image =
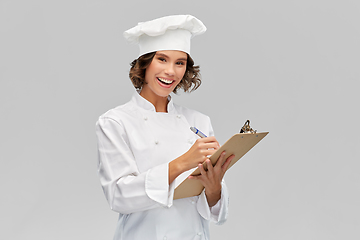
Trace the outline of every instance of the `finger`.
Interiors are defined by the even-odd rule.
[[[204,156],[209,156],[210,154],[210,156],[214,154],[216,151],[215,149],[205,149],[207,150],[203,150],[203,151]]]
[[[218,149],[220,147],[218,143],[216,142],[207,142],[209,143],[204,143],[202,147],[206,148],[207,149],[213,148],[214,149]]]
[[[199,180],[200,180],[201,175],[194,176],[190,175],[189,177],[188,175],[188,179]]]
[[[207,141],[203,139],[198,139],[197,141],[198,147],[203,148],[219,148],[219,143],[216,141]]]
[[[213,142],[215,142],[213,141],[217,142],[216,138],[213,136],[209,136],[211,137],[201,138],[205,140],[206,141],[208,141],[211,142],[209,141]]]
[[[226,153],[224,150],[220,155],[217,162],[215,166],[217,168],[221,168],[223,165],[226,159],[225,158]]]
[[[206,163],[208,171],[207,173],[209,176],[210,178],[213,174],[213,170],[214,172],[213,166],[209,158],[208,160],[207,158]]]
[[[234,153],[233,155],[229,156],[226,160],[222,167],[222,169],[225,173],[226,172],[231,162],[235,157]]]
[[[199,164],[198,167],[200,171],[201,175],[207,176],[206,175],[206,170],[205,172],[204,168],[202,164]]]
[[[210,137],[198,138],[197,141],[202,142],[217,142],[216,138],[213,136]]]
[[[212,143],[218,146],[220,146],[218,142],[214,136],[210,137],[209,137],[198,139],[197,141],[205,143]]]

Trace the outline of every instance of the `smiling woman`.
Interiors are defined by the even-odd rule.
[[[186,92],[190,92],[195,90],[201,85],[200,72],[199,66],[194,66],[194,62],[190,55],[187,53],[186,62],[186,70],[182,80],[180,82],[173,91],[176,94],[178,89],[182,89]],[[152,52],[143,55],[136,59],[131,63],[131,68],[129,74],[129,76],[134,86],[139,91],[145,83],[145,71],[152,61],[154,57],[157,52]]]
[[[214,135],[209,117],[196,111],[173,104],[170,94],[180,89],[191,92],[201,85],[199,69],[190,56],[190,38],[205,32],[206,28],[201,21],[191,15],[178,15],[165,17],[140,24],[124,33],[125,37],[130,41],[138,43],[140,47],[140,57],[132,62],[129,76],[136,89],[131,100],[127,103],[110,110],[99,117],[96,127],[98,142],[99,159],[98,170],[102,187],[111,209],[119,213],[119,218],[114,239],[209,239],[209,222],[222,223],[226,221],[228,209],[228,194],[223,177],[233,157],[226,158],[223,153],[213,168],[208,158],[220,147]],[[179,175],[183,180],[196,167],[200,168],[202,174],[196,177],[206,188],[199,196],[173,200],[174,191]],[[191,125],[200,128],[208,137],[199,139],[190,129]],[[208,165],[208,172],[204,171],[202,164],[205,160]]]
[[[167,98],[168,96],[175,88],[180,82],[185,74],[186,68],[187,54],[181,51],[170,50],[156,52],[154,57],[150,64],[147,68],[145,74],[145,84],[142,88],[140,94],[144,98],[149,100],[156,108],[155,102],[158,97]],[[166,109],[162,111],[166,113]],[[167,102],[165,101],[165,102],[167,106]]]
[[[171,50],[166,50],[164,51],[160,51],[156,53],[150,64],[146,69],[145,76],[145,83],[141,90],[140,95],[152,103],[155,107],[157,112],[166,112],[167,102],[167,98],[169,94],[174,91],[174,90],[183,78],[186,70],[187,54],[181,51]],[[158,97],[162,98],[166,98],[163,102],[165,104],[156,104]],[[160,109],[156,108],[160,106]]]

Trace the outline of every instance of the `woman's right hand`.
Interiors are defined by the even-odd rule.
[[[197,139],[190,149],[184,154],[184,158],[182,162],[184,171],[194,168],[198,166],[198,164],[202,164],[210,156],[214,153],[216,152],[216,151],[220,146],[218,142],[215,137],[211,136],[213,137],[209,137]]]
[[[196,167],[203,162],[217,150],[220,146],[216,138],[212,136],[212,137],[201,138],[196,140],[196,141],[188,151],[179,157],[169,163],[169,184],[178,176],[182,173],[186,171]]]

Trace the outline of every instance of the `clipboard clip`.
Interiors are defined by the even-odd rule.
[[[253,134],[257,132],[257,130],[253,130],[250,126],[250,120],[247,120],[243,126],[240,131],[240,133],[253,133]]]

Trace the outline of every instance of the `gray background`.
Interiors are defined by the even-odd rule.
[[[230,1],[126,1],[74,0],[52,1],[0,0],[0,57],[1,157],[0,239],[112,239],[118,215],[109,209],[101,189],[96,171],[96,143],[94,126],[98,116],[107,110],[129,100],[134,90],[127,76],[130,62],[137,57],[138,48],[125,42],[121,33],[138,22],[172,14],[192,14],[202,20],[208,28],[208,32],[193,39],[192,56],[202,69],[203,84],[195,93],[174,95],[176,103],[196,109],[210,116],[219,142],[223,143],[240,128],[246,119],[251,119],[253,127],[260,131],[270,131],[269,135],[227,173],[226,178],[231,197],[228,222],[222,226],[211,225],[212,239],[245,239],[250,240],[281,239],[360,239],[359,115],[360,37],[360,2],[355,0],[314,0],[290,1],[286,0]]]

